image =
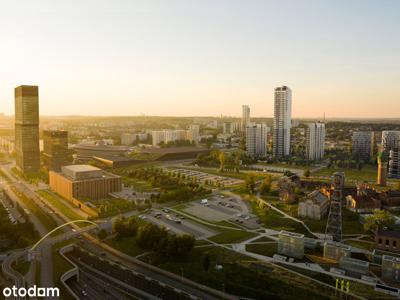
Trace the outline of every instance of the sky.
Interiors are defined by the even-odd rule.
[[[251,106],[251,116],[269,117],[273,115],[273,87],[288,85],[292,90],[292,117],[322,117],[325,112],[327,117],[388,118],[400,118],[400,0],[281,0],[277,1],[229,0],[136,1],[132,0],[56,0],[14,1],[0,0],[0,111],[8,115],[14,114],[13,88],[23,84],[40,86],[40,115],[130,115],[203,116],[240,116],[243,103]]]

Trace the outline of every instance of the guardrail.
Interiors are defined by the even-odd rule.
[[[73,297],[78,300],[80,299],[74,292],[66,283],[67,280],[77,275],[77,279],[79,279],[79,269],[77,265],[73,262],[66,256],[64,254],[69,252],[73,250],[74,249],[74,245],[73,244],[69,244],[58,251],[61,256],[73,266],[72,269],[69,270],[63,274],[60,278],[60,280],[64,286]]]

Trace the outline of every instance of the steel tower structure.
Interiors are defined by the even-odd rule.
[[[343,172],[335,172],[332,177],[331,193],[330,202],[330,208],[327,223],[326,229],[325,236],[332,236],[333,241],[340,242],[342,238],[342,205],[343,191],[345,176]]]

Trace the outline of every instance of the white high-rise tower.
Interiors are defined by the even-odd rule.
[[[320,122],[314,123],[309,123],[307,128],[306,135],[306,155],[307,159],[312,160],[319,160],[324,157],[325,141],[325,124]]]
[[[266,155],[266,140],[268,131],[268,127],[264,124],[252,124],[250,123],[246,128],[246,146],[247,154],[248,154],[253,157],[265,157]]]
[[[291,89],[285,86],[275,88],[274,103],[274,110],[273,133],[273,156],[278,157],[286,156],[290,154],[290,140],[291,118],[291,110],[292,98]]]

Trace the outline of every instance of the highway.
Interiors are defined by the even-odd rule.
[[[204,299],[220,299],[224,296],[224,299],[238,299],[236,297],[194,282],[188,279],[166,271],[127,255],[103,243],[99,242],[91,237],[89,237],[89,241],[84,239],[81,244],[84,249],[93,254],[104,259],[104,253],[106,253],[106,260],[113,262],[119,262],[127,269],[136,272],[160,282],[165,285],[171,286],[197,298]],[[89,236],[86,232],[83,236]]]

